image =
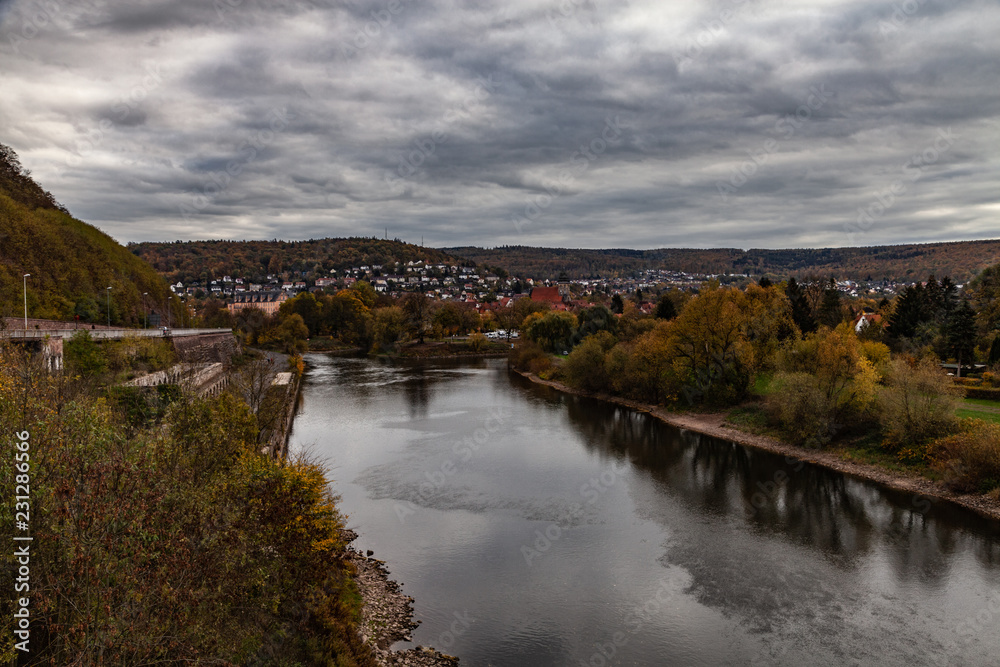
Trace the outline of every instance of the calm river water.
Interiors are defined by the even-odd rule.
[[[327,461],[350,526],[360,534],[356,547],[374,550],[416,602],[414,641],[460,657],[463,665],[1000,665],[1000,525],[947,505],[885,491],[869,483],[667,426],[646,415],[593,400],[565,395],[508,374],[504,360],[404,363],[310,355],[301,411],[295,422],[291,448]]]

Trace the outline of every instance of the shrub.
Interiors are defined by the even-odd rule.
[[[538,344],[531,341],[524,340],[518,343],[511,353],[509,358],[511,366],[517,370],[537,373],[541,370],[547,369],[551,364],[547,354]]]
[[[936,362],[926,359],[913,363],[903,359],[897,359],[892,362],[887,384],[879,394],[879,417],[886,444],[890,449],[921,447],[934,438],[945,436],[954,431],[957,426],[955,411],[958,405],[957,390],[953,386],[950,379],[943,373]]]
[[[966,386],[964,389],[964,394],[966,398],[970,398],[991,400],[1000,401],[1000,388],[982,387],[974,387]]]
[[[957,491],[971,492],[975,491],[984,492],[1000,487],[1000,424],[992,423],[981,420],[969,420],[960,433],[936,440],[926,449],[932,463],[932,467],[943,474],[946,485]]]
[[[66,366],[72,373],[87,376],[93,376],[102,374],[108,369],[108,356],[98,343],[94,341],[87,330],[81,329],[74,333],[71,339],[64,343],[64,353]]]
[[[604,391],[608,385],[608,378],[605,366],[606,349],[602,343],[602,336],[598,334],[587,337],[584,341],[573,350],[564,363],[564,371],[569,384],[584,390],[594,392]],[[613,337],[605,331],[600,333],[613,341]]]
[[[802,372],[779,372],[771,383],[773,389],[766,399],[767,410],[773,422],[780,427],[794,444],[805,444],[811,446],[820,446],[829,442],[837,428],[835,421],[836,411],[836,402],[822,389],[820,381],[816,376]]]
[[[485,348],[488,342],[485,336],[481,333],[476,332],[469,336],[469,347],[475,352],[479,352]]]

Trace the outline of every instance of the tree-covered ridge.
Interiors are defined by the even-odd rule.
[[[488,249],[473,247],[445,248],[448,252],[475,262],[502,266],[512,274],[540,279],[555,278],[562,272],[573,278],[626,276],[647,269],[666,269],[691,273],[722,274],[726,273],[785,276],[833,275],[840,279],[911,281],[930,274],[953,276],[958,282],[965,282],[981,270],[1000,261],[1000,240],[975,241],[887,246],[805,249],[699,249],[669,248],[646,250],[618,249],[577,249],[504,246]]]
[[[301,241],[258,240],[240,241],[215,240],[163,243],[147,242],[130,244],[129,248],[134,254],[148,262],[171,282],[220,278],[225,275],[252,277],[289,272],[329,273],[330,269],[341,270],[363,266],[381,266],[384,273],[390,273],[394,264],[421,261],[432,263],[455,264],[467,263],[440,250],[392,240],[354,237],[350,238],[330,238]]]
[[[55,200],[51,194],[39,186],[30,176],[30,171],[22,166],[16,153],[8,146],[0,143],[0,190],[16,201],[33,210],[39,208],[58,210],[68,214],[67,210]]]
[[[83,322],[106,323],[108,314],[107,287],[111,287],[110,312],[112,324],[137,325],[143,322],[143,292],[147,293],[145,307],[163,314],[169,295],[168,286],[151,267],[97,228],[73,218],[31,179],[8,147],[0,145],[0,315],[14,317],[23,315],[24,284],[22,275],[30,273],[27,283],[28,317],[71,319],[77,314]]]

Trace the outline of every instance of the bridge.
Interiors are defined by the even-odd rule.
[[[63,342],[81,331],[86,331],[93,340],[119,340],[137,338],[156,338],[169,340],[182,361],[207,363],[227,361],[236,350],[237,344],[231,329],[224,328],[146,329],[110,328],[104,327],[100,329],[70,328],[75,323],[66,323],[67,328],[8,329],[0,330],[0,340],[28,346],[41,352],[47,368],[51,371],[61,370],[63,366]]]
[[[84,328],[77,329],[50,329],[46,330],[18,329],[0,331],[0,339],[8,339],[14,341],[39,341],[51,338],[59,338],[64,339],[71,338],[79,331],[87,331],[92,339],[98,340],[107,339],[120,339],[138,337],[161,338],[169,338],[226,334],[231,334],[233,330],[225,328],[190,329],[110,329],[106,328],[93,330]]]

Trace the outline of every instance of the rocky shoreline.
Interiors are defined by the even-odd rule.
[[[960,494],[950,491],[942,484],[914,474],[888,470],[876,465],[846,459],[836,449],[820,450],[792,445],[770,437],[745,432],[725,424],[727,413],[674,413],[661,407],[606,394],[596,394],[578,390],[559,382],[544,380],[530,373],[514,371],[533,382],[551,387],[562,392],[595,398],[645,412],[671,425],[700,433],[831,469],[851,476],[871,481],[892,489],[909,493],[935,501],[940,500],[951,502],[991,519],[1000,520],[1000,501],[985,494]]]
[[[389,578],[390,573],[384,562],[373,557],[372,551],[364,553],[349,546],[346,551],[345,559],[353,563],[357,571],[355,579],[363,601],[362,618],[359,630],[362,640],[371,647],[378,665],[416,667],[453,667],[459,664],[458,658],[441,653],[429,647],[418,646],[401,651],[392,651],[391,646],[398,641],[411,641],[411,633],[420,623],[413,620],[413,598],[403,594],[398,583]],[[345,534],[346,542],[352,542],[358,535],[348,529]]]

